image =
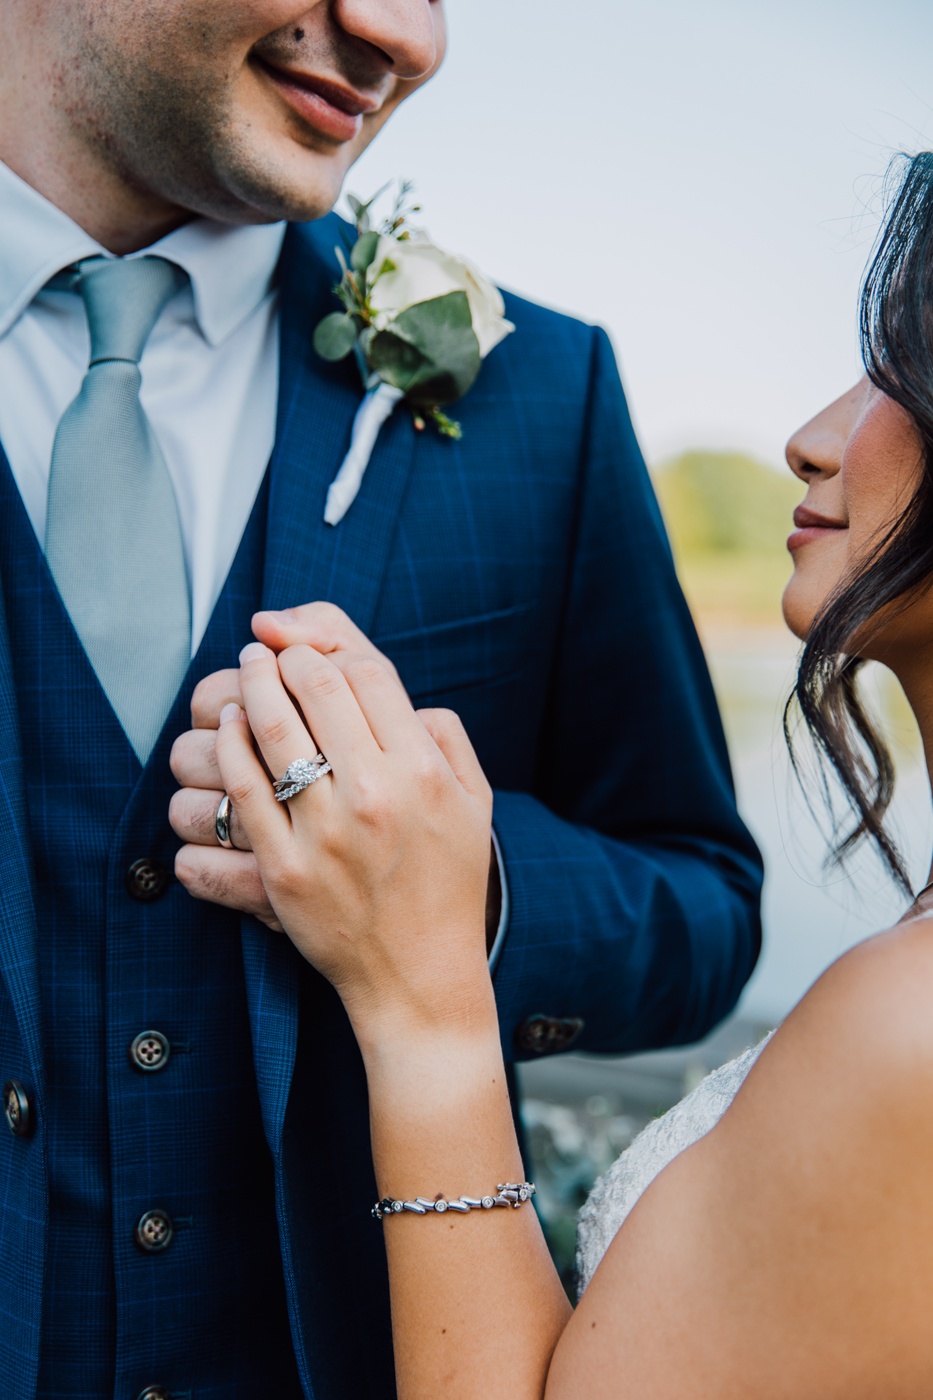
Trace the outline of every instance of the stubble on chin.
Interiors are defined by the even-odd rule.
[[[338,163],[332,146],[285,113],[263,86],[261,77],[239,58],[224,65],[221,55],[236,50],[236,38],[223,23],[222,7],[187,3],[174,7],[104,0],[86,7],[96,18],[73,35],[66,91],[71,125],[130,189],[191,212],[237,224],[320,217],[330,209],[339,191],[343,167],[350,165],[374,133],[365,132]],[[337,51],[324,35],[311,52],[305,40],[300,61],[313,69],[320,65],[343,74],[350,83],[371,81],[373,74],[360,71],[352,53]],[[270,35],[255,46],[255,52],[272,63],[294,57],[296,45],[290,29]],[[316,170],[304,153],[322,155]]]

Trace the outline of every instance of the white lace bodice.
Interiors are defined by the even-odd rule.
[[[687,1096],[666,1114],[650,1123],[594,1185],[578,1219],[576,1263],[578,1293],[582,1294],[621,1225],[641,1195],[669,1162],[712,1129],[726,1111],[768,1040],[770,1035],[756,1046],[711,1073]]]

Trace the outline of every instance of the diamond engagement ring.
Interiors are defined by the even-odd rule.
[[[320,752],[312,759],[299,758],[290,763],[283,777],[272,783],[276,800],[284,803],[333,769]]]

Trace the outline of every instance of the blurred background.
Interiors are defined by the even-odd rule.
[[[766,855],[765,952],[734,1016],[701,1046],[620,1059],[568,1055],[521,1067],[523,1112],[552,1249],[564,1268],[572,1255],[573,1217],[591,1183],[646,1121],[775,1024],[838,953],[897,917],[904,905],[875,859],[864,851],[842,873],[823,869],[827,822],[809,811],[789,771],[780,730],[797,648],[782,626],[778,602],[791,565],[784,544],[801,490],[782,463],[789,433],[859,378],[856,295],[884,208],[885,173],[893,155],[933,146],[933,7],[925,0],[785,0],[779,7],[756,0],[660,0],[637,6],[624,0],[447,0],[451,48],[442,72],[404,107],[351,173],[347,188],[365,198],[397,175],[415,180],[427,229],[437,241],[469,257],[502,286],[607,327],[614,341],[633,416],[664,510],[684,586],[708,655],[725,722],[742,812]],[[899,776],[893,821],[918,886],[926,882],[932,837],[928,785],[912,720],[894,679],[877,670],[865,680],[893,743]]]

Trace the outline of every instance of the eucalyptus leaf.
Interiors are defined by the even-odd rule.
[[[355,271],[361,272],[370,267],[376,254],[379,242],[379,234],[375,231],[370,231],[360,235],[353,248],[351,255],[351,265]]]
[[[327,316],[319,323],[314,332],[313,343],[315,351],[324,359],[330,361],[337,361],[342,359],[352,351],[357,337],[357,325],[351,316],[335,312]]]
[[[455,291],[408,307],[393,321],[390,329],[395,339],[402,340],[421,353],[422,363],[416,368],[413,362],[406,384],[398,383],[413,404],[432,405],[454,401],[467,392],[479,373],[481,362],[478,340],[473,329],[469,304],[465,291]]]
[[[396,336],[390,329],[373,335],[369,343],[367,358],[371,369],[377,372],[384,381],[407,393],[412,384],[416,382],[418,375],[425,367],[431,368],[421,351],[408,341]]]

